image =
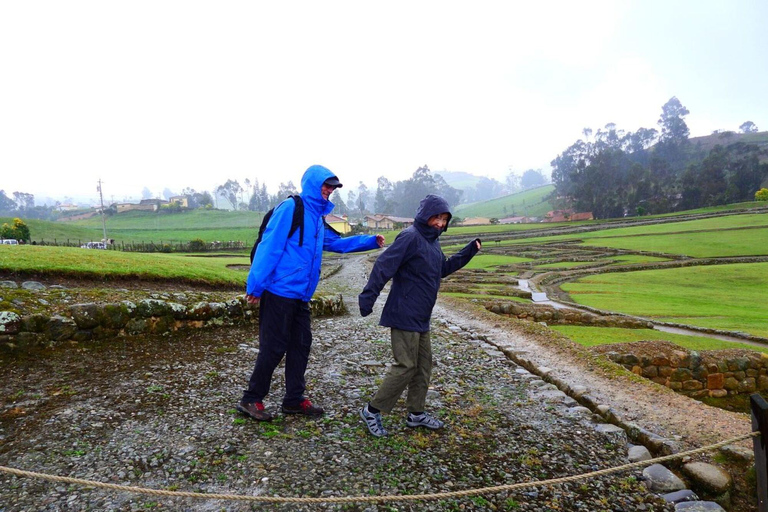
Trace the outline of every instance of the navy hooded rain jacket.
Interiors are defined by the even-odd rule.
[[[466,265],[478,251],[476,241],[472,241],[460,251],[446,260],[437,239],[442,232],[429,226],[427,221],[432,216],[450,212],[448,203],[441,197],[429,194],[421,202],[416,214],[414,225],[402,231],[390,247],[379,256],[372,270],[369,280],[359,297],[360,312],[364,316],[369,315],[378,296],[387,282],[392,278],[392,286],[380,320],[380,325],[413,332],[426,332],[430,330],[429,326],[432,310],[436,301],[441,279]]]

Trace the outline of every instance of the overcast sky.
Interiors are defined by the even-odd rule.
[[[621,129],[656,128],[662,105],[675,95],[690,112],[686,120],[693,137],[717,130],[735,130],[747,119],[768,131],[768,3],[764,0],[675,0],[526,2],[502,1],[274,2],[122,1],[56,1],[7,1],[0,4],[0,187],[9,196],[15,191],[34,193],[39,204],[44,197],[96,197],[97,180],[103,179],[105,199],[139,198],[145,186],[158,197],[166,187],[179,194],[184,187],[210,191],[228,179],[265,181],[273,194],[281,181],[299,183],[303,170],[317,162],[331,168],[349,189],[363,179],[371,186],[382,174],[392,181],[406,179],[422,164],[435,171],[463,171],[503,180],[510,170],[549,169],[549,162],[580,137],[583,127],[599,128],[612,121]]]

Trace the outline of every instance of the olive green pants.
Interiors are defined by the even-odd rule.
[[[383,382],[370,403],[374,407],[386,413],[390,413],[404,390],[408,389],[406,407],[409,412],[421,412],[425,410],[425,403],[432,370],[432,356],[430,336],[430,332],[419,333],[391,328],[391,342],[395,363],[391,365]]]

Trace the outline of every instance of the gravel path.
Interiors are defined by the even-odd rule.
[[[373,393],[390,361],[389,332],[376,325],[380,308],[363,320],[356,311],[356,294],[365,283],[366,257],[345,257],[343,270],[322,284],[325,289],[343,292],[351,315],[313,321],[315,340],[307,377],[309,397],[328,411],[321,420],[279,415],[273,423],[260,423],[241,417],[233,410],[253,365],[259,344],[253,329],[223,328],[169,338],[121,339],[105,346],[48,352],[43,357],[4,360],[0,385],[0,465],[107,482],[161,489],[251,495],[296,496],[396,495],[458,490],[560,477],[626,464],[626,445],[594,429],[590,416],[534,376],[509,361],[475,331],[462,326],[467,315],[438,307],[433,327],[435,369],[427,406],[449,425],[440,433],[406,428],[403,401],[384,419],[391,436],[375,440],[364,428],[357,411]],[[639,470],[579,483],[442,501],[333,505],[272,505],[177,498],[158,498],[19,478],[0,473],[0,511],[164,510],[377,510],[651,511],[674,510],[645,491]],[[278,372],[266,405],[276,414],[283,388],[283,378]]]

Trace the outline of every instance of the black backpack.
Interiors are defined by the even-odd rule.
[[[292,195],[288,197],[293,199],[295,206],[293,214],[291,227],[289,231],[288,237],[291,237],[299,228],[299,246],[303,246],[304,230],[304,207],[302,199],[299,195]],[[252,264],[258,246],[262,239],[263,234],[274,211],[273,207],[264,216],[258,232],[258,236],[250,254],[250,260]]]

